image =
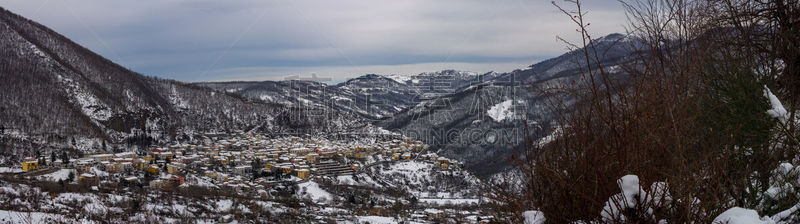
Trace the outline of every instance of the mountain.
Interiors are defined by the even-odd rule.
[[[431,146],[438,154],[464,162],[467,169],[483,176],[491,175],[510,168],[509,160],[514,154],[521,155],[526,137],[537,139],[545,136],[554,128],[551,123],[552,115],[546,109],[547,97],[539,94],[538,89],[558,83],[565,83],[580,78],[580,66],[576,63],[582,60],[581,48],[535,64],[527,68],[506,73],[488,74],[451,94],[442,95],[422,101],[416,105],[376,124],[379,126],[420,140]],[[615,65],[628,63],[638,47],[638,41],[620,34],[613,34],[593,40],[600,56],[600,65],[615,77],[622,77],[620,69],[616,69]],[[452,85],[460,85],[456,82]]]
[[[444,70],[436,72],[427,72],[409,76],[401,75],[384,75],[368,74],[333,85],[329,85],[319,82],[299,80],[275,81],[265,81],[203,82],[194,84],[216,90],[239,94],[250,98],[276,103],[334,110],[350,114],[369,121],[374,121],[386,119],[422,101],[457,92],[471,85],[483,82],[483,79],[494,79],[500,74],[492,72],[481,75],[471,72],[452,70]]]
[[[146,144],[201,132],[213,131],[254,130],[265,132],[275,132],[330,131],[343,129],[349,125],[361,125],[351,117],[333,112],[323,114],[313,113],[313,109],[249,99],[236,94],[218,91],[196,85],[144,76],[129,70],[71,41],[67,38],[42,25],[0,8],[0,81],[0,137],[0,152],[4,156],[20,156],[32,148],[48,147],[54,143],[60,142],[62,147],[70,147],[66,140],[74,137],[95,139],[117,143],[139,143]],[[310,113],[296,113],[301,110]]]
[[[418,85],[423,84],[430,79],[445,80],[450,81],[447,83],[448,87],[454,90],[470,85],[481,76],[489,74],[497,74],[493,72],[490,72],[482,75],[474,72],[448,69],[434,72],[425,72],[414,75],[404,75],[396,74],[386,75],[385,77],[392,79],[398,82],[410,85]]]
[[[311,81],[293,80],[279,81],[243,82],[211,82],[195,83],[198,85],[221,91],[239,94],[251,98],[275,103],[336,111],[349,114],[368,120],[379,120],[393,115],[408,107],[417,103],[418,90],[413,86],[397,82],[392,79],[373,74],[367,74],[336,85],[332,85]]]

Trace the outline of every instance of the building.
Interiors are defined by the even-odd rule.
[[[31,157],[26,157],[28,158],[25,158],[22,164],[22,169],[25,171],[32,171],[37,170],[39,169],[39,165],[37,160]]]
[[[106,171],[114,173],[117,173],[122,171],[122,167],[121,167],[120,163],[104,163]]]
[[[443,157],[439,157],[437,160],[437,166],[438,166],[442,169],[448,169],[449,163],[450,163],[449,159]]]
[[[153,164],[148,167],[146,171],[152,174],[158,174],[160,172],[160,168],[156,165]]]
[[[111,160],[114,158],[114,154],[97,154],[95,155],[91,155],[90,158],[91,158],[96,162],[110,161]]]
[[[282,165],[279,167],[283,172],[285,174],[291,174],[291,173],[293,170],[291,166],[292,165]]]
[[[205,175],[208,177],[216,180],[218,177],[218,173],[213,171],[205,171]]]
[[[124,186],[130,186],[135,185],[139,183],[139,178],[135,176],[130,176],[123,178],[123,179],[121,184]]]
[[[144,171],[145,170],[146,170],[149,165],[149,162],[147,160],[143,159],[137,159],[133,164],[136,169]]]
[[[316,163],[317,161],[318,156],[319,158],[319,154],[315,153],[310,153],[306,155],[306,160],[310,163]]]
[[[75,167],[77,172],[80,173],[88,173],[90,170],[91,166],[90,162],[86,161],[78,161]]]
[[[227,174],[219,174],[217,180],[222,182],[227,181],[228,181],[229,177],[229,175]]]
[[[124,153],[120,153],[114,154],[115,159],[116,158],[121,158],[131,160],[136,159],[137,155],[131,152],[122,152]]]
[[[172,181],[169,179],[159,179],[151,181],[150,180],[149,187],[153,189],[166,190],[170,190],[172,187]]]
[[[170,174],[179,174],[180,172],[180,168],[172,164],[167,164],[167,173]]]
[[[145,156],[141,158],[146,161],[148,163],[149,163],[155,160],[155,158],[150,156]]]
[[[83,173],[85,174],[81,174],[78,179],[78,183],[88,185],[97,185],[99,182],[99,180],[96,175],[91,174],[87,173]]]
[[[310,170],[308,169],[301,169],[297,170],[297,177],[303,179],[307,179],[310,175]]]
[[[445,215],[444,211],[436,209],[430,208],[429,209],[425,209],[424,212],[428,217],[428,218],[433,220],[440,219],[445,217]]]
[[[246,165],[241,165],[243,166],[238,166],[234,168],[234,173],[238,174],[239,175],[244,175],[250,173],[252,170],[252,166]]]

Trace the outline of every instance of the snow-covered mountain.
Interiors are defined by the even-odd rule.
[[[196,83],[196,85],[202,86],[225,92],[240,94],[247,97],[274,103],[307,107],[346,113],[368,120],[379,120],[391,116],[416,103],[418,90],[412,86],[378,75],[367,74],[336,85],[328,85],[320,82],[296,80],[280,81],[245,82],[212,82]]]
[[[463,161],[468,169],[480,175],[491,175],[510,167],[509,160],[513,154],[522,155],[525,137],[536,139],[547,135],[551,129],[551,115],[545,109],[546,98],[536,91],[539,88],[558,83],[566,83],[579,77],[580,71],[576,59],[580,59],[579,49],[554,58],[537,63],[527,68],[505,73],[496,73],[484,75],[479,81],[465,86],[452,93],[421,101],[414,106],[378,123],[379,126],[416,138],[428,144],[441,155]],[[596,47],[602,56],[600,64],[612,74],[622,74],[614,66],[628,61],[637,48],[637,40],[618,34],[612,34],[595,40]]]
[[[463,71],[448,69],[450,70],[445,70],[433,72],[424,72],[419,74],[413,75],[408,75],[396,74],[386,75],[385,77],[392,79],[398,82],[403,83],[410,85],[418,85],[423,83],[433,78],[437,78],[441,80],[446,80],[450,81],[451,88],[456,89],[471,84],[472,81],[476,79],[483,74],[467,71]],[[489,74],[494,74],[494,72],[490,72]]]
[[[369,74],[357,77],[338,84],[332,85],[318,82],[297,80],[248,82],[244,81],[228,82],[203,82],[194,84],[221,91],[240,94],[249,98],[287,105],[297,105],[341,111],[372,121],[386,119],[422,101],[443,95],[452,94],[462,90],[467,87],[494,79],[501,74],[493,72],[483,74],[465,71],[449,70],[441,71],[420,73],[416,75],[385,75]]]

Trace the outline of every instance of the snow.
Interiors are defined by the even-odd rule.
[[[20,194],[18,190],[12,187],[5,186],[1,186],[3,187],[0,187],[0,194],[8,194],[12,195],[19,196]]]
[[[724,212],[715,218],[712,223],[719,224],[727,223],[728,224],[774,224],[775,222],[767,217],[761,218],[755,210],[748,209],[739,207],[733,207]]]
[[[200,176],[200,177],[193,175],[189,175],[189,176],[186,180],[187,186],[190,185],[208,188],[217,188],[217,186],[213,184],[211,178],[204,176]]]
[[[0,173],[12,173],[23,172],[23,170],[19,168],[4,167],[0,167]]]
[[[396,163],[391,166],[391,171],[389,172],[416,172],[420,170],[428,170],[433,166],[431,165],[426,163],[415,161],[403,161],[405,162]]]
[[[90,172],[98,176],[99,177],[105,177],[109,176],[109,173],[96,168],[97,167],[91,167],[90,170]]]
[[[169,97],[170,103],[179,109],[190,109],[191,107],[187,101],[181,97],[174,85],[173,86],[172,84],[170,93],[168,97]]]
[[[37,212],[22,212],[14,211],[0,210],[0,223],[67,223],[68,218],[67,220],[63,215],[47,213]]]
[[[525,218],[524,223],[525,224],[541,224],[545,223],[546,219],[543,212],[538,211],[534,210],[531,210],[523,212],[523,217]]]
[[[299,190],[299,195],[308,195],[314,202],[323,204],[328,201],[334,198],[330,193],[320,188],[318,184],[312,181],[307,182],[298,184]]]
[[[91,118],[96,121],[107,121],[112,115],[112,111],[100,101],[97,97],[90,93],[85,90],[80,86],[74,80],[58,75],[59,81],[65,84],[72,97],[72,102],[80,106],[83,113]]]
[[[544,137],[540,138],[537,142],[537,144],[541,147],[542,147],[554,141],[563,134],[563,131],[561,127],[560,126],[556,126],[551,133]]]
[[[358,216],[358,222],[359,224],[363,223],[378,224],[391,224],[398,223],[398,221],[392,217],[376,216]]]
[[[799,208],[800,210],[800,204],[798,204],[786,210],[780,212],[772,216],[771,219],[776,222],[780,221],[787,218],[791,217],[791,215],[796,213]]]
[[[57,171],[52,173],[46,174],[39,176],[39,179],[50,181],[67,180],[68,178],[69,173],[71,173],[76,174],[77,172],[73,169],[61,169]]]
[[[353,100],[349,98],[340,96],[335,96],[337,95],[331,97],[331,99],[335,101],[348,101],[353,102]]]
[[[377,132],[384,135],[388,135],[397,134],[393,132],[385,129],[381,127],[377,127]]]
[[[264,101],[274,101],[273,97],[269,95],[265,95],[267,94],[259,96],[259,100],[260,99]]]
[[[216,207],[217,211],[222,212],[230,210],[232,207],[233,201],[229,199],[224,199],[226,200],[220,200],[216,202]]]
[[[94,200],[90,200],[90,202],[84,205],[84,209],[87,213],[97,215],[104,215],[108,213],[109,208],[105,206],[102,202],[96,199]]]
[[[443,212],[444,211],[442,211],[438,209],[429,208],[424,210],[425,213],[435,214],[439,214]]]
[[[628,208],[632,208],[635,207],[637,202],[636,199],[640,192],[640,188],[638,176],[634,175],[627,175],[622,177],[618,180],[618,184],[623,194]]]
[[[620,188],[621,192],[609,198],[605,204],[601,212],[601,217],[604,222],[611,222],[620,221],[624,222],[626,219],[621,210],[629,208],[636,208],[638,203],[637,197],[642,193],[646,195],[648,194],[642,190],[639,184],[639,178],[635,175],[626,175],[617,180],[618,185]]]
[[[780,119],[779,120],[783,123],[785,123],[788,119],[788,113],[786,109],[785,109],[780,101],[770,90],[770,89],[765,86],[764,87],[764,94],[769,100],[771,105],[771,109],[767,110],[767,113],[774,118]]]
[[[40,57],[45,58],[47,57],[45,53],[40,50],[37,46],[31,43],[29,46],[29,50],[30,48],[34,53],[35,54]]]
[[[437,198],[422,198],[418,199],[420,202],[425,203],[442,206],[445,205],[463,205],[478,204],[482,201],[480,199],[468,198],[447,198],[443,199]]]
[[[340,175],[342,176],[337,176],[336,178],[339,184],[348,185],[356,185],[357,182],[353,179],[351,175]]]
[[[52,201],[63,204],[71,204],[72,202],[76,202],[79,204],[83,204],[83,208],[85,212],[89,214],[100,215],[105,215],[109,209],[103,202],[96,194],[90,194],[68,193],[61,193]]]
[[[510,109],[512,105],[512,100],[507,100],[503,102],[502,102],[491,107],[487,112],[488,116],[489,116],[495,120],[495,121],[500,122],[507,119],[512,119],[514,114],[513,113]]]
[[[653,200],[652,205],[659,206],[663,206],[672,202],[672,198],[669,192],[669,188],[665,182],[653,182],[650,188],[649,194],[646,195],[645,200]],[[646,191],[642,193],[647,193]]]
[[[409,80],[411,80],[411,77],[407,75],[397,74],[391,74],[384,77],[391,79],[392,79],[397,82],[401,83],[405,83]]]

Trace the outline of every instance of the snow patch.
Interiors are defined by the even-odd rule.
[[[228,199],[224,199],[226,200],[220,200],[216,202],[216,210],[220,212],[229,211],[232,207],[233,203],[232,200]]]
[[[330,193],[320,188],[318,184],[312,181],[307,182],[298,184],[299,189],[298,192],[301,195],[306,195],[311,198],[311,200],[317,203],[324,204],[334,198]]]
[[[514,112],[509,109],[512,107],[512,100],[507,100],[503,102],[502,102],[491,107],[487,112],[488,116],[492,117],[495,121],[500,122],[507,119],[513,119],[514,114],[512,113]]]
[[[534,210],[531,210],[523,212],[524,222],[524,224],[541,224],[545,223],[546,219],[543,212],[538,211]]]
[[[411,77],[407,75],[395,74],[390,74],[390,75],[383,76],[390,79],[392,79],[399,83],[405,83],[410,80],[411,80]]]
[[[171,85],[171,90],[169,95],[169,99],[172,105],[179,109],[190,109],[191,107],[187,101],[181,97],[174,85]]]
[[[378,224],[391,224],[398,223],[398,222],[395,218],[391,217],[377,216],[358,216],[358,222],[359,224],[363,223]]]
[[[61,169],[57,171],[52,173],[42,175],[38,177],[39,179],[44,180],[50,181],[67,180],[68,178],[69,173],[73,173],[74,176],[77,172],[73,169]]]
[[[768,110],[767,111],[768,114],[774,118],[775,118],[779,119],[782,123],[786,123],[788,119],[788,113],[786,109],[785,109],[780,101],[771,91],[768,87],[764,86],[764,94],[769,100],[772,108]]]
[[[67,219],[63,215],[57,214],[46,213],[38,212],[24,212],[12,211],[0,210],[0,222],[7,223],[68,223]],[[85,222],[88,223],[95,223],[93,222]]]
[[[0,167],[0,173],[14,173],[23,172],[23,170],[19,168],[4,167]]]
[[[755,210],[747,209],[739,207],[733,207],[724,212],[715,218],[712,223],[742,224],[774,224],[775,222],[767,217],[761,218]]]
[[[92,119],[96,121],[105,121],[109,119],[112,115],[112,111],[99,100],[99,99],[82,88],[73,80],[59,75],[58,78],[60,82],[64,83],[68,87],[67,90],[72,97],[71,101],[79,106],[80,106],[81,111]]]

